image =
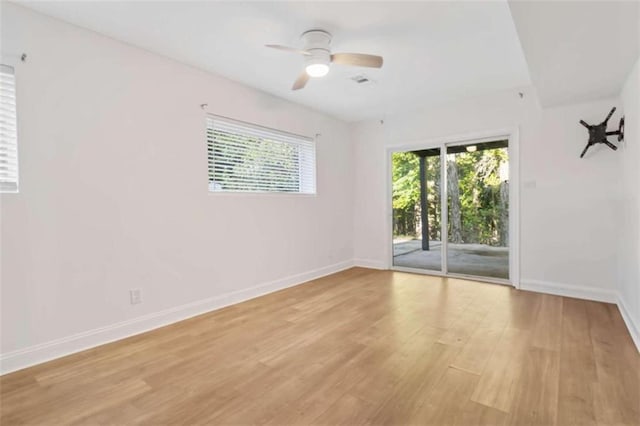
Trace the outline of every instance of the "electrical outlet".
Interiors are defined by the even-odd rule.
[[[132,305],[139,304],[142,302],[141,294],[141,290],[139,289],[130,289],[130,302]]]

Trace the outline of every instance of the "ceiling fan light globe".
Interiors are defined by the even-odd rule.
[[[305,70],[307,74],[311,77],[321,77],[326,76],[329,70],[329,66],[326,64],[310,64],[306,66]]]

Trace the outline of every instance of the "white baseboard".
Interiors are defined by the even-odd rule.
[[[356,266],[375,269],[388,269],[384,262],[366,259],[356,259],[352,261],[346,261],[245,289],[175,307],[96,329],[91,330],[5,354],[0,354],[0,375],[15,371],[78,352],[148,331],[221,308],[293,286]],[[522,279],[520,289],[569,297],[613,303],[617,303],[619,309],[636,347],[640,350],[640,327],[634,322],[624,301],[617,292],[596,288]]]
[[[556,295],[575,298],[611,303],[617,303],[616,291],[612,290],[602,289],[592,287],[580,286],[529,279],[520,279],[520,290],[525,290]]]
[[[640,352],[640,325],[635,322],[624,300],[618,292],[613,290],[599,289],[591,287],[579,286],[527,279],[522,279],[520,289],[525,290],[556,295],[616,304],[619,310],[632,339],[639,352]]]
[[[617,295],[617,305],[623,319],[625,323],[633,341],[639,353],[640,351],[640,325],[635,321],[631,315],[626,303],[619,293]]]
[[[355,266],[373,269],[384,270],[388,269],[388,266],[383,262],[377,260],[365,259],[354,259],[353,264]]]
[[[0,355],[0,375],[15,371],[111,342],[122,339],[205,313],[283,289],[347,269],[354,266],[354,262],[350,260],[331,265],[245,289],[171,308],[158,312],[58,339],[19,350]]]

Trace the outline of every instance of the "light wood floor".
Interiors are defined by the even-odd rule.
[[[614,305],[513,290],[502,286],[393,272],[354,269],[227,308],[157,330],[1,377],[1,425],[22,424],[267,424],[274,425],[307,424],[534,425],[640,425],[640,358]]]

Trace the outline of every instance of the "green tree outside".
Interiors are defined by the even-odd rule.
[[[504,176],[508,160],[507,148],[496,148],[478,151],[447,154],[447,167],[449,179],[457,180],[457,191],[452,191],[452,181],[448,182],[449,233],[451,242],[484,244],[494,246],[506,246],[508,241],[508,177]],[[392,164],[394,237],[407,236],[421,239],[420,230],[421,223],[420,198],[419,159],[413,152],[393,153]],[[440,240],[440,156],[426,157],[429,238],[435,240]],[[451,216],[459,209],[459,220],[451,220]],[[456,241],[451,240],[455,235]]]

